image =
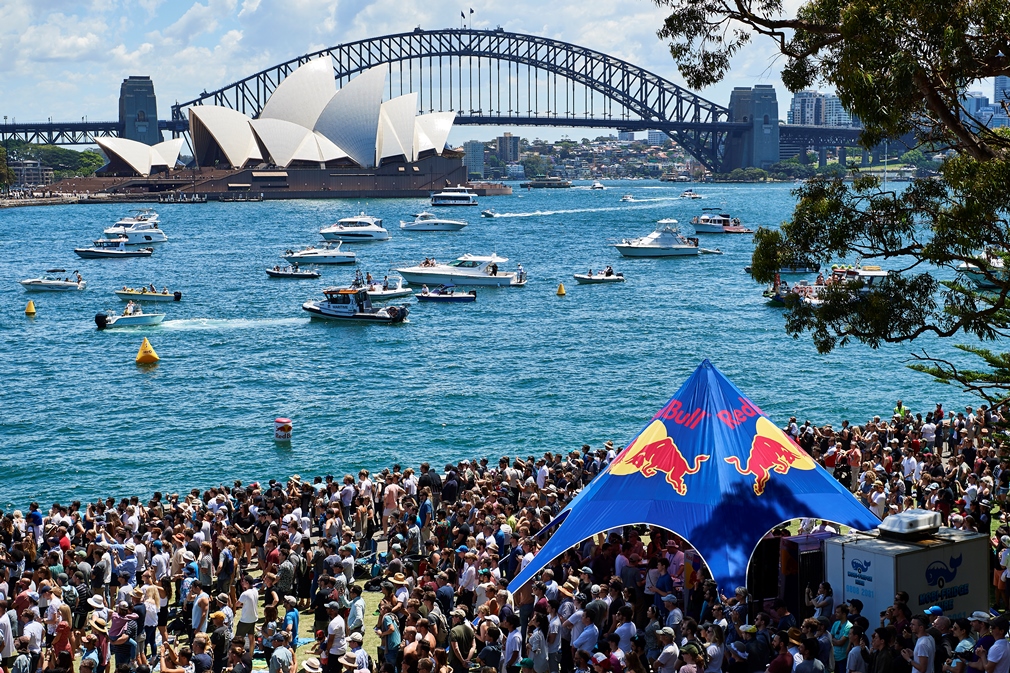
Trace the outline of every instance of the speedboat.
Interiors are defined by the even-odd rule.
[[[594,274],[591,269],[585,274],[574,274],[574,277],[578,284],[597,284],[621,282],[626,281],[622,273],[614,272],[612,268],[608,266],[605,270],[600,271]]]
[[[418,301],[442,303],[466,303],[476,301],[476,290],[471,290],[467,292],[457,289],[455,285],[447,284],[443,284],[432,290],[424,286],[421,292],[416,295]]]
[[[431,206],[477,206],[478,202],[474,193],[468,188],[458,184],[456,187],[447,187],[440,192],[431,195],[430,202]]]
[[[700,251],[697,238],[686,238],[672,225],[660,225],[656,230],[644,237],[623,240],[614,246],[624,257],[650,257],[689,256],[698,255]]]
[[[605,188],[604,186],[601,182],[597,181],[593,181],[593,182],[590,187],[590,190],[604,190]]]
[[[84,290],[86,286],[86,282],[77,271],[73,272],[74,279],[68,276],[61,277],[55,274],[66,273],[65,269],[58,268],[47,270],[45,274],[38,278],[31,278],[19,281],[25,291],[33,292],[38,291],[61,291]]]
[[[702,195],[699,194],[693,191],[690,187],[680,194],[679,198],[690,199],[703,199]]]
[[[694,228],[696,233],[705,234],[739,233],[741,234],[754,233],[754,231],[742,226],[741,222],[739,218],[733,218],[729,215],[724,213],[703,213],[702,215],[692,218],[690,222]]]
[[[403,287],[403,277],[395,276],[391,279],[387,276],[380,282],[373,280],[370,275],[363,278],[359,269],[350,287],[352,289],[359,289],[364,288],[372,301],[381,301],[413,295],[413,289]]]
[[[325,301],[305,302],[302,306],[303,310],[310,313],[313,318],[350,321],[367,322],[398,323],[405,321],[410,309],[407,305],[374,308],[365,288],[327,288],[323,292]]]
[[[342,241],[325,241],[319,246],[308,246],[299,251],[287,250],[281,257],[292,263],[331,264],[355,264],[357,255],[351,251],[341,251]]]
[[[95,317],[95,322],[99,330],[107,329],[115,327],[146,326],[159,325],[164,319],[166,314],[160,313],[144,314],[142,309],[131,301],[121,315],[114,312],[98,313]]]
[[[103,232],[106,237],[113,238],[125,237],[128,245],[138,245],[168,241],[167,235],[159,227],[158,215],[153,209],[131,210],[131,215],[121,219]]]
[[[634,197],[630,194],[626,194],[621,197],[620,202],[634,202]]]
[[[409,283],[414,285],[429,284],[433,285],[490,286],[502,286],[521,287],[527,282],[525,272],[520,264],[515,272],[499,271],[499,264],[507,262],[508,258],[500,257],[495,254],[488,256],[479,256],[466,254],[447,264],[439,263],[432,259],[415,266],[395,269]]]
[[[163,302],[181,301],[182,293],[179,291],[172,292],[165,288],[159,291],[153,285],[134,288],[125,286],[120,290],[113,291],[117,296],[124,300]]]
[[[127,240],[125,236],[111,239],[96,239],[92,248],[75,248],[74,252],[83,259],[150,257],[153,253],[153,247],[126,249]]]
[[[985,260],[988,266],[989,275],[995,277],[996,281],[989,279],[978,264],[967,262],[962,262],[958,267],[958,271],[962,273],[974,282],[977,287],[984,289],[992,289],[1001,287],[999,281],[1006,281],[1008,276],[1005,270],[1004,262],[1002,258],[994,255],[987,255]]]
[[[492,208],[491,208],[481,211],[481,216],[487,218],[492,218],[497,217],[497,212]]]
[[[414,215],[415,219],[411,222],[401,221],[400,228],[404,230],[417,231],[457,231],[468,225],[463,221],[438,218],[435,214],[425,212]]]
[[[388,240],[390,236],[387,230],[382,227],[382,219],[366,215],[362,211],[359,215],[341,219],[336,224],[323,228],[320,232],[325,240],[330,240],[350,242],[360,242]]]
[[[265,269],[268,276],[272,278],[309,279],[319,278],[321,274],[317,271],[312,269],[300,269],[297,264],[291,266],[283,267],[277,266]]]

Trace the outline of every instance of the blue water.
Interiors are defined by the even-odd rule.
[[[700,185],[701,202],[676,199],[683,186],[640,181],[608,184],[608,190],[543,190],[481,199],[481,208],[494,207],[502,216],[484,220],[475,209],[453,209],[471,223],[461,232],[401,233],[397,222],[428,207],[423,199],[312,201],[157,206],[169,240],[148,260],[77,260],[73,253],[129,209],[119,204],[0,210],[0,445],[0,505],[138,494],[276,477],[354,472],[358,469],[506,454],[537,454],[630,439],[704,358],[709,358],[780,425],[792,414],[818,422],[863,421],[889,411],[899,396],[915,411],[930,411],[937,400],[952,409],[968,398],[904,367],[911,350],[925,346],[934,354],[951,356],[952,344],[931,340],[873,350],[858,344],[821,357],[807,339],[794,340],[784,333],[781,310],[765,305],[760,288],[743,271],[753,247],[751,236],[704,236],[702,246],[721,248],[726,254],[677,259],[624,260],[607,243],[648,233],[660,217],[688,220],[704,206],[722,206],[752,227],[776,225],[792,212],[790,185]],[[494,251],[524,265],[531,280],[525,288],[480,289],[475,305],[416,305],[402,326],[334,324],[309,320],[300,306],[326,286],[351,281],[354,268],[327,268],[319,281],[270,280],[262,270],[279,262],[279,251],[315,242],[321,227],[360,210],[384,218],[393,240],[355,245],[361,269],[381,278],[392,266]],[[112,289],[151,282],[183,291],[183,302],[159,305],[169,314],[161,327],[98,332],[92,319],[96,311],[124,306]],[[57,295],[33,293],[39,315],[29,320],[22,311],[29,297],[15,282],[54,266],[83,271],[88,290]],[[626,284],[577,287],[570,274],[608,265],[626,274]],[[295,427],[290,448],[274,444],[271,423],[276,416],[291,416]],[[145,335],[163,359],[154,368],[138,368],[132,361]],[[561,299],[554,292],[563,280],[569,293]],[[636,203],[619,203],[623,193],[635,195]]]

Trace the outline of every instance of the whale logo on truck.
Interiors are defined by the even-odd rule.
[[[869,569],[871,565],[871,561],[864,561],[856,559],[851,560],[851,566],[856,573],[861,574],[865,573]]]
[[[962,554],[957,557],[950,557],[949,564],[942,561],[933,561],[927,568],[925,574],[925,578],[928,585],[932,586],[936,586],[941,589],[948,583],[954,580],[957,574],[957,570],[962,562]]]

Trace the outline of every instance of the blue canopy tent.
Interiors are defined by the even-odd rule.
[[[880,521],[861,503],[797,445],[708,360],[704,361],[671,399],[613,461],[559,514],[562,522],[531,563],[510,582],[509,590],[516,591],[560,554],[597,533],[627,525],[644,524],[662,527],[683,537],[699,552],[723,592],[745,583],[748,563],[754,548],[768,531],[785,521],[802,517],[820,518],[861,530],[874,529]]]

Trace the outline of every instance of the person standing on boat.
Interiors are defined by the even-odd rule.
[[[389,288],[389,284],[388,275],[384,277],[382,288],[386,292]]]
[[[496,262],[493,262],[490,267],[490,275],[493,276],[497,276],[498,272],[498,266]]]

